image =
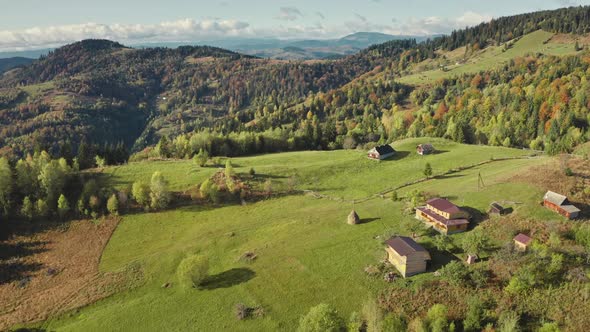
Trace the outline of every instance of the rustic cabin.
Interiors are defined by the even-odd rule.
[[[388,253],[388,261],[401,273],[403,277],[408,277],[417,274],[425,272],[427,267],[427,261],[431,260],[431,257],[427,250],[421,246],[412,239],[408,237],[396,236],[386,241],[386,250]]]
[[[492,204],[491,202],[488,212],[489,215],[503,215],[507,214],[508,210],[503,207],[498,203],[497,202],[493,202]]]
[[[532,240],[529,236],[528,236],[524,234],[520,233],[516,236],[513,238],[515,249],[519,251],[526,251],[529,245],[531,244]]]
[[[418,154],[423,155],[431,154],[435,152],[435,150],[432,144],[428,143],[424,144],[421,144],[416,147],[416,150]]]
[[[426,206],[416,208],[416,218],[424,221],[432,225],[435,230],[445,235],[462,232],[468,229],[470,214],[462,210],[454,204],[447,200],[440,198],[435,198],[428,201],[427,202]]]
[[[395,153],[396,151],[389,145],[383,145],[375,147],[368,152],[368,158],[376,160],[383,160],[392,157]]]
[[[554,211],[564,216],[569,219],[574,219],[578,217],[580,213],[580,209],[579,209],[570,203],[566,196],[549,191],[544,195],[543,205],[549,209]]]

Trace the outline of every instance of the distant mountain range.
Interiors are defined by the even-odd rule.
[[[0,74],[17,67],[29,64],[34,61],[34,59],[23,57],[12,57],[8,58],[0,58]]]
[[[286,40],[275,38],[233,38],[193,42],[172,42],[129,44],[129,46],[139,48],[165,47],[172,48],[185,45],[198,46],[208,45],[218,47],[245,54],[265,58],[289,60],[328,59],[354,54],[369,46],[393,40],[408,39],[415,39],[419,42],[436,36],[391,35],[372,32],[360,32],[337,39],[326,39]],[[0,59],[13,58],[17,57],[24,58],[36,59],[52,50],[48,48],[36,50],[7,52],[0,52]]]

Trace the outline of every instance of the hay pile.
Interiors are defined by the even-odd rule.
[[[356,225],[360,223],[360,219],[357,213],[353,210],[352,210],[350,214],[348,216],[348,221],[347,219],[348,224],[352,225]]]

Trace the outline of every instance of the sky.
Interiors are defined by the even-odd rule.
[[[191,42],[230,38],[326,39],[342,37],[355,32],[377,32],[408,35],[425,35],[445,33],[503,16],[569,6],[590,5],[590,0],[340,0],[302,0],[296,1],[274,0],[116,0],[0,0],[0,51],[15,51],[54,47],[88,38],[105,38],[128,44],[151,42]]]

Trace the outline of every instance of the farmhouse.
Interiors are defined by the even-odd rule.
[[[416,150],[418,154],[423,155],[430,154],[434,152],[435,150],[432,144],[428,143],[424,144],[421,144],[416,147]]]
[[[470,216],[467,212],[462,210],[452,203],[447,200],[440,198],[435,198],[428,201],[427,202],[426,206],[416,208],[416,218],[430,223],[434,229],[441,233],[446,235],[466,231],[469,224],[469,220]]]
[[[388,253],[388,259],[404,277],[407,277],[427,271],[426,270],[427,263],[431,258],[427,250],[421,246],[412,239],[408,237],[396,236],[386,241],[386,250]]]
[[[395,154],[395,150],[389,145],[382,145],[376,147],[372,149],[368,152],[368,158],[378,160],[383,160],[388,158],[394,155]]]
[[[543,205],[548,208],[570,219],[574,219],[579,216],[580,210],[570,203],[566,196],[558,194],[549,190],[544,197]]]
[[[528,236],[524,234],[520,233],[518,235],[513,238],[515,239],[513,239],[516,250],[521,251],[526,251],[529,245],[532,241],[532,239]]]

